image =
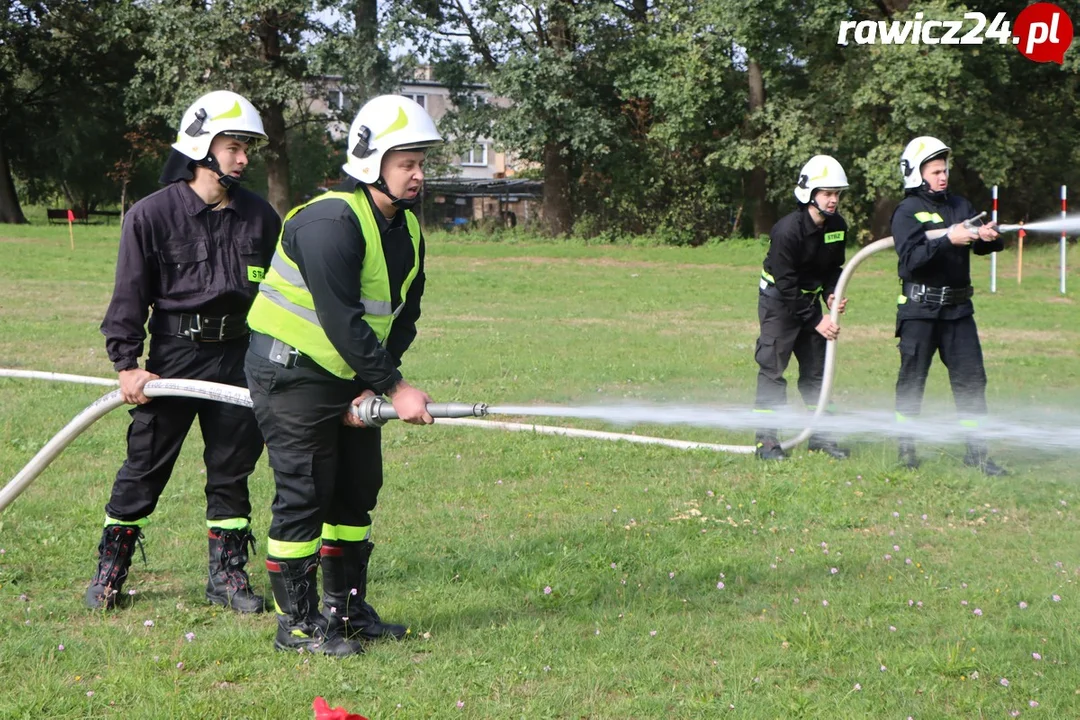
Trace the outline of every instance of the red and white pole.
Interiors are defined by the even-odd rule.
[[[1060,291],[1062,295],[1066,294],[1066,284],[1067,268],[1066,264],[1067,244],[1066,232],[1063,228],[1061,235],[1060,244]],[[1064,221],[1067,217],[1067,186],[1062,185],[1060,193],[1061,199],[1061,216]]]
[[[997,277],[997,252],[991,254],[990,273],[990,293],[996,293]],[[992,186],[992,220],[996,223],[998,219],[998,185]]]

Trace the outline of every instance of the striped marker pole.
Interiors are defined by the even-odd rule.
[[[1018,239],[1017,268],[1017,279],[1018,285],[1022,284],[1022,263],[1024,239],[1026,235],[1026,233],[1023,227],[1023,221],[1021,220],[1019,224]]]
[[[1066,294],[1066,284],[1067,268],[1066,264],[1067,244],[1067,239],[1065,230],[1063,230],[1061,235],[1060,244],[1060,291],[1062,295]],[[1067,186],[1061,185],[1061,214],[1063,221],[1067,218]]]
[[[991,253],[990,264],[990,293],[996,293],[997,279],[997,252]],[[998,185],[992,186],[992,220],[996,223],[998,219]]]

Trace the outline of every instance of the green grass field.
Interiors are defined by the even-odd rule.
[[[125,414],[116,411],[82,435],[0,519],[0,718],[310,718],[315,695],[371,718],[930,718],[1077,717],[1080,713],[1080,587],[1080,477],[1075,454],[1006,446],[994,453],[1014,474],[993,480],[961,465],[962,446],[923,447],[920,471],[899,471],[892,441],[860,442],[843,464],[799,451],[787,463],[764,465],[750,457],[459,428],[389,425],[384,433],[387,480],[376,515],[370,599],[386,618],[411,624],[413,638],[345,660],[277,653],[272,648],[274,616],[238,617],[205,604],[206,548],[200,438],[193,433],[146,535],[146,563],[137,555],[127,587],[135,591],[128,607],[103,615],[82,608],[111,481],[124,456]],[[667,402],[751,406],[755,374],[756,286],[764,245],[746,242],[691,249],[590,247],[579,244],[454,243],[437,236],[429,243],[428,289],[419,336],[402,370],[438,400],[501,403]],[[109,376],[98,324],[110,294],[118,228],[77,228],[73,252],[64,226],[0,229],[0,366]],[[987,260],[974,260],[991,409],[1046,406],[1070,411],[1080,399],[1080,325],[1074,300],[1057,296],[1056,249],[1026,251],[1023,287],[1016,287],[1014,253],[1001,255],[999,294],[987,293]],[[898,361],[894,337],[895,259],[878,256],[856,275],[839,351],[838,406],[889,409]],[[11,478],[55,432],[103,391],[95,387],[0,379],[0,480]],[[256,534],[265,537],[273,484],[264,456],[252,480]],[[746,445],[750,435],[646,425],[636,432]],[[941,364],[932,370],[927,405],[947,409],[951,400]],[[269,593],[261,549],[250,566],[255,584]]]

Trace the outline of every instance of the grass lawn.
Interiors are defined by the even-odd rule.
[[[370,599],[386,619],[410,623],[411,640],[369,646],[364,656],[339,660],[274,652],[272,615],[240,617],[205,604],[206,547],[200,437],[194,431],[145,536],[146,562],[136,553],[128,607],[104,614],[82,608],[111,481],[123,459],[126,416],[118,410],[84,433],[0,519],[0,718],[310,718],[315,695],[371,718],[932,718],[1077,717],[1080,704],[1080,529],[1077,454],[1016,447],[994,449],[1014,474],[993,480],[961,465],[962,446],[923,447],[920,471],[900,471],[889,439],[855,443],[853,458],[841,463],[799,450],[787,463],[765,465],[751,457],[463,428],[386,426],[386,482],[376,514]],[[751,406],[755,379],[756,291],[764,245],[746,242],[691,249],[467,242],[437,235],[428,242],[428,287],[418,341],[406,357],[404,375],[437,399],[500,404],[688,403]],[[118,228],[76,227],[73,253],[65,226],[0,228],[0,366],[106,376],[111,372],[97,327],[110,296]],[[988,294],[988,260],[975,258],[976,303],[995,415],[1044,406],[1068,413],[1080,399],[1080,325],[1074,300],[1057,295],[1057,248],[1028,249],[1020,288],[1011,251],[1000,255],[999,294]],[[840,407],[890,410],[898,360],[894,336],[895,257],[877,256],[855,275],[841,341],[836,401]],[[101,394],[102,388],[0,379],[0,480],[7,481],[76,413]],[[274,484],[264,456],[251,482],[260,552],[250,566],[255,584],[269,594],[262,553]],[[671,426],[637,426],[637,433],[747,445],[750,435]],[[946,410],[951,403],[943,366],[934,365],[926,405]],[[595,422],[573,422],[578,427],[617,429]]]

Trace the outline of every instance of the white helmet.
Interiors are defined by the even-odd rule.
[[[841,190],[849,187],[845,171],[837,160],[828,155],[815,155],[802,168],[794,193],[798,201],[803,204],[808,204],[812,202],[815,190],[824,188]]]
[[[416,101],[397,95],[382,95],[369,100],[359,111],[350,128],[347,140],[347,161],[342,167],[347,174],[362,182],[370,184],[376,183],[380,179],[382,158],[390,150],[422,150],[441,144],[443,140],[429,114]]]
[[[952,150],[937,138],[926,136],[920,136],[910,141],[903,151],[900,161],[900,170],[904,183],[904,189],[918,189],[923,183],[921,168],[928,161],[943,155],[948,169],[949,157]]]
[[[236,93],[220,90],[205,94],[189,107],[182,117],[176,142],[171,147],[194,161],[201,161],[207,158],[213,138],[223,133],[237,136],[247,142],[267,139],[259,113],[247,99]]]

